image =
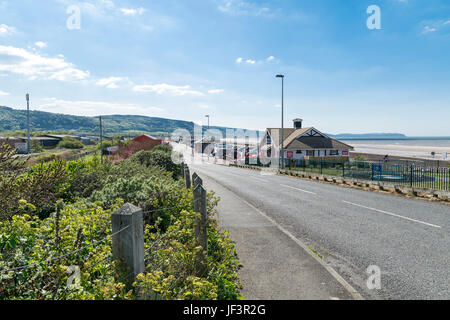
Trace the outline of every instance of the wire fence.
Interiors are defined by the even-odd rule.
[[[73,255],[81,251],[90,247],[95,246],[120,233],[129,228],[131,226],[127,226],[122,229],[112,234],[107,236],[100,240],[96,241],[95,241],[91,244],[89,244],[71,252],[62,255],[38,262],[30,264],[3,270],[0,270],[0,273],[5,273],[13,271],[17,271],[31,268],[37,266],[38,266],[44,263],[50,263],[55,261],[60,260]]]
[[[116,260],[121,264],[124,252],[135,249],[134,244],[130,247],[129,241],[137,232],[144,233],[143,218],[154,213],[178,210],[192,210],[198,201],[193,203],[186,203],[168,207],[148,210],[143,210],[128,204],[134,213],[139,212],[141,223],[140,228],[136,228],[137,224],[134,217],[128,225],[127,214],[118,213],[105,218],[111,225],[113,229],[122,225],[122,221],[126,222],[126,226],[100,239],[82,246],[83,239],[82,234],[83,226],[79,229],[73,246],[74,250],[64,253],[60,253],[59,249],[51,249],[42,255],[59,254],[37,262],[13,266],[20,263],[13,260],[9,262],[3,261],[6,268],[0,270],[0,279],[7,281],[0,286],[0,298],[6,287],[2,285],[8,283],[8,289],[13,291],[22,289],[14,288],[17,283],[25,284],[34,290],[40,289],[49,291],[54,300],[64,298],[69,288],[68,283],[64,283],[60,274],[51,265],[60,260],[61,267],[68,262],[74,263],[74,259],[63,261],[80,253],[89,248],[96,247],[112,238],[112,249],[103,257],[98,254],[105,254],[104,250],[92,250],[85,255],[79,258],[79,264],[83,270],[78,269],[79,272],[86,272],[90,273],[96,270],[96,266],[103,264],[108,260],[112,262]],[[142,259],[145,271],[151,268],[162,269],[164,264],[153,259],[155,255],[150,252],[159,247],[178,230],[169,231],[160,231],[155,240],[142,238],[144,249]],[[118,268],[115,273],[115,281],[122,283],[124,279],[128,285],[140,271]],[[54,225],[48,225],[49,228],[55,228],[55,244],[60,243],[63,232],[66,228],[59,230],[58,213]],[[17,247],[0,253],[13,257],[16,253]],[[42,267],[31,272],[22,273],[26,270],[31,270],[38,267]],[[72,264],[67,270],[73,267],[79,267]],[[206,193],[204,200],[206,209]],[[116,250],[121,251],[117,256]],[[126,231],[125,235],[120,234]],[[104,217],[99,217],[101,221]],[[196,196],[194,192],[194,201]]]

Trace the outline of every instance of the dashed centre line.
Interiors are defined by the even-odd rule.
[[[441,226],[425,222],[407,217],[403,216],[393,213],[382,210],[377,209],[369,207],[354,203],[342,200],[342,202],[355,206],[378,212],[388,215],[400,218],[414,222],[437,228],[441,228]]]
[[[282,184],[279,184],[284,187],[293,189],[303,192],[315,195],[317,195],[317,193],[316,193],[302,189],[286,185]]]

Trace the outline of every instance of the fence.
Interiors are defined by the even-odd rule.
[[[285,168],[292,170],[296,170],[308,173],[312,173],[342,177],[349,177],[357,179],[387,182],[398,185],[402,185],[412,187],[449,191],[450,189],[450,167],[429,167],[417,163],[405,162],[388,163],[381,161],[335,161],[304,159],[290,160],[285,158]]]
[[[0,270],[0,275],[11,272],[18,273],[41,265],[44,263],[53,263],[73,256],[85,249],[89,247],[93,247],[112,239],[112,250],[111,254],[91,264],[91,268],[100,263],[104,262],[108,259],[118,261],[119,263],[120,276],[117,280],[125,284],[127,289],[132,289],[137,275],[144,272],[147,264],[151,263],[149,254],[156,246],[161,244],[162,240],[170,236],[170,233],[166,233],[161,237],[155,241],[147,248],[145,248],[144,227],[144,220],[145,216],[156,212],[178,209],[190,209],[191,206],[178,206],[145,211],[131,204],[127,203],[111,215],[111,220],[112,230],[111,234],[103,238],[85,246],[77,245],[79,243],[80,229],[73,251],[67,253],[63,253],[58,256],[49,258],[45,260],[31,264],[19,266],[15,266]],[[193,188],[193,200],[192,207],[199,215],[194,232],[196,240],[203,249],[198,252],[196,268],[198,276],[204,275],[207,270],[208,242],[208,232],[207,193],[203,186],[202,180],[195,172],[192,176]],[[183,163],[182,171],[187,187],[191,189],[191,177],[187,166]],[[162,297],[156,294],[149,296],[141,296],[137,294],[137,299],[162,299]],[[57,287],[56,296],[64,284],[58,280]],[[56,240],[60,232],[56,231]],[[68,286],[63,290],[67,290]]]
[[[349,177],[366,180],[390,182],[394,184],[405,185],[412,187],[425,188],[439,190],[450,190],[450,168],[438,168],[422,166],[415,164],[400,164],[366,161],[354,161],[350,162],[315,160],[301,160],[291,160],[286,162],[286,168],[307,172],[336,176]]]

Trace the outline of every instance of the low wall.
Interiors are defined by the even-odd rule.
[[[272,170],[277,174],[286,175],[301,178],[317,181],[332,183],[340,185],[354,187],[366,190],[390,192],[394,194],[420,198],[445,202],[450,204],[450,192],[448,191],[411,187],[384,182],[380,181],[364,180],[347,177],[343,178],[343,177],[332,176],[305,172],[295,170],[262,168],[254,166],[234,164],[229,164],[231,166],[259,171],[263,170]]]

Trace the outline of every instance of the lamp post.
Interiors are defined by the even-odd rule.
[[[283,170],[284,166],[284,75],[278,74],[280,75],[276,75],[276,78],[281,78],[282,82],[282,86],[281,109],[281,150],[280,148],[281,156],[281,167]]]
[[[209,115],[205,115],[206,118],[208,118],[208,130],[210,126],[209,119],[210,121],[210,116]]]

